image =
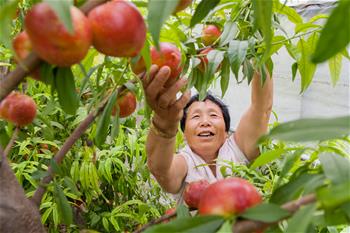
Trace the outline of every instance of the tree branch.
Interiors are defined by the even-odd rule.
[[[247,233],[256,232],[267,227],[278,223],[279,222],[270,223],[266,223],[259,221],[247,220],[243,220],[237,222],[233,225],[232,232],[237,233]],[[315,194],[309,194],[299,199],[294,201],[288,202],[281,206],[284,209],[288,211],[292,214],[298,210],[301,206],[306,205],[312,203],[316,201],[316,197]]]
[[[6,158],[8,155],[14,143],[17,138],[19,130],[19,129],[18,125],[15,129],[15,131],[14,131],[10,140],[5,149],[3,153],[5,153],[2,155]]]
[[[17,87],[20,83],[28,74],[39,66],[41,62],[41,59],[33,52],[31,52],[21,63],[2,80],[0,80],[0,102],[13,90]],[[107,0],[90,0],[87,2],[82,6],[80,8],[85,15],[95,7],[103,3],[109,1]]]

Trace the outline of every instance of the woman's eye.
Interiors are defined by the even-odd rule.
[[[216,117],[218,115],[216,114],[211,114],[210,116],[212,117]]]
[[[191,117],[193,118],[191,119],[199,118],[199,115],[195,115]]]

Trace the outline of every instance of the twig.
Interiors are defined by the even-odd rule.
[[[138,229],[132,233],[138,233],[142,232],[148,228],[152,226],[163,222],[172,218],[176,216],[177,214],[175,211],[174,213],[168,214],[166,214],[157,219],[155,219],[142,226],[140,229]]]
[[[108,101],[108,100],[113,92],[106,98],[106,99],[102,101],[101,105],[99,106],[95,112],[91,112],[80,124],[73,132],[70,137],[68,137],[61,148],[55,155],[53,159],[58,164],[60,164],[64,158],[66,154],[71,148],[74,144],[83,134],[89,127],[90,125],[103,110],[106,105]],[[53,171],[51,166],[49,166],[48,171],[48,176],[44,177],[40,184],[40,185],[36,191],[31,199],[37,206],[39,206],[41,202],[42,197],[46,190],[46,185],[50,183],[53,177]],[[118,88],[118,94],[122,92],[125,88],[125,86],[122,86]]]
[[[39,66],[41,62],[41,59],[33,52],[31,52],[21,63],[21,65],[17,65],[16,69],[9,73],[4,79],[0,81],[0,102],[14,89],[19,85],[19,84],[28,74]],[[84,4],[80,9],[86,14],[95,7],[109,0],[90,0]]]
[[[14,131],[10,140],[5,149],[3,153],[5,153],[2,155],[6,158],[8,155],[14,143],[17,138],[19,130],[19,129],[18,125],[15,129],[15,131]]]
[[[271,223],[267,223],[259,221],[247,220],[243,220],[235,223],[233,226],[232,232],[237,233],[249,233],[258,231],[272,225],[276,224],[278,222]],[[286,210],[287,210],[292,214],[298,210],[301,206],[306,205],[312,203],[316,201],[316,197],[315,194],[309,194],[297,200],[286,203],[281,207]]]

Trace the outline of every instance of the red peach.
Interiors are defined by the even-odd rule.
[[[128,117],[130,115],[135,111],[137,103],[135,95],[130,91],[127,91],[126,93],[119,97],[118,97],[116,105],[117,103],[119,107],[119,117],[122,118]],[[117,107],[115,106],[112,111],[112,114],[114,117],[117,111]]]
[[[243,179],[239,178],[228,178],[216,182],[210,185],[204,192],[200,200],[199,207],[199,213],[202,215],[215,215],[230,216],[236,214],[242,213],[248,208],[252,207],[262,202],[261,196],[255,187],[247,181]]]
[[[199,181],[192,182],[187,185],[184,192],[184,200],[188,207],[197,209],[199,205],[200,199],[205,189],[209,186],[209,182],[206,180],[197,180]]]
[[[215,25],[208,25],[204,27],[202,31],[202,35],[201,39],[204,45],[207,46],[211,45],[220,37],[221,33],[220,29]]]
[[[139,11],[132,3],[125,1],[110,1],[95,8],[90,12],[88,16],[93,32],[93,45],[98,51],[109,56],[124,57],[132,57],[137,55],[143,47],[146,37],[146,26],[143,18]]]
[[[54,11],[46,2],[42,3],[39,3],[33,6],[28,12],[25,18],[25,28],[32,43],[33,49],[41,58],[51,64],[64,67],[67,67],[77,63],[85,57],[92,42],[92,34],[89,22],[87,18],[78,8],[71,6],[70,11],[74,30],[73,34],[69,33]]]

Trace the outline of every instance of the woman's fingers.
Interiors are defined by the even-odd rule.
[[[159,106],[164,109],[165,108],[166,108],[170,105],[176,101],[176,94],[187,84],[187,80],[183,78],[176,81],[176,82],[165,91],[163,92],[159,98],[158,103]]]
[[[158,66],[154,64],[153,64],[150,69],[149,75],[148,76],[146,71],[142,73],[141,78],[142,83],[145,90],[146,90],[149,84],[158,71]]]
[[[185,106],[186,106],[190,99],[191,98],[191,94],[190,90],[186,90],[184,94],[173,104],[173,108],[174,106],[178,112],[179,111],[183,110]]]
[[[165,83],[168,79],[170,74],[170,68],[166,66],[163,66],[158,72],[153,79],[152,77],[150,81],[146,90],[148,96],[151,100],[155,100],[163,88]]]

